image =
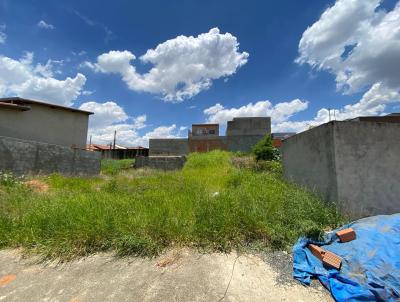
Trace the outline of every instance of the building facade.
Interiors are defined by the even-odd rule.
[[[252,147],[266,135],[271,133],[271,119],[268,117],[242,117],[235,118],[227,123],[226,136],[220,136],[219,124],[193,124],[191,129],[188,133],[188,138],[170,139],[150,139],[149,144],[150,152],[150,156],[160,155],[171,156],[185,155],[191,152],[208,152],[214,150],[221,150],[246,152],[250,151]]]
[[[76,148],[85,149],[87,137],[89,115],[94,113],[81,110],[27,99],[17,98],[0,98],[0,136],[20,139]]]

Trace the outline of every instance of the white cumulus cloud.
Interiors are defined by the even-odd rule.
[[[336,109],[331,109],[323,108],[318,111],[313,119],[300,121],[292,121],[288,120],[279,122],[274,124],[273,131],[291,131],[298,132],[306,130],[312,126],[316,126],[334,119],[337,120],[344,120],[354,118],[359,116],[384,115],[385,113],[386,106],[391,103],[400,102],[400,93],[386,87],[380,83],[376,83],[365,93],[359,101],[353,104],[346,105],[342,108]]]
[[[359,116],[384,115],[388,104],[392,104],[400,101],[400,93],[388,88],[380,83],[375,83],[368,91],[364,93],[361,99],[353,104],[346,105],[338,109],[320,108],[312,119],[294,121],[293,119],[297,113],[304,111],[308,108],[309,102],[296,99],[289,102],[281,102],[274,105],[269,101],[261,101],[254,103],[250,103],[237,108],[226,108],[222,105],[218,103],[204,110],[207,122],[216,123],[224,125],[235,117],[258,117],[267,116],[271,117],[272,129],[273,132],[300,132],[329,121],[329,119],[344,120],[354,118]]]
[[[148,146],[148,142],[150,138],[172,138],[179,137],[186,128],[184,127],[177,128],[175,124],[168,126],[163,126],[157,127],[143,135],[139,134],[138,130],[142,129],[146,127],[147,115],[139,115],[134,117],[130,117],[121,106],[116,103],[111,101],[102,103],[91,101],[82,104],[79,108],[83,110],[94,112],[94,115],[90,115],[89,126],[89,134],[92,138],[92,143],[105,144],[109,144],[113,142],[114,136],[114,131],[117,131],[117,137],[116,141],[118,145],[129,146]]]
[[[33,65],[33,53],[27,53],[22,59],[17,60],[1,55],[0,56],[0,95],[5,96],[18,96],[28,98],[36,99],[67,106],[72,105],[74,100],[81,94],[82,89],[86,81],[86,77],[79,72],[74,78],[68,77],[63,80],[55,79],[53,74],[59,71],[54,72],[53,68],[55,63],[59,65],[59,61],[55,61],[49,60],[45,65],[39,64]]]
[[[139,74],[132,63],[137,57],[129,51],[110,51],[99,56],[96,63],[85,62],[80,66],[87,66],[99,72],[119,74],[130,90],[141,91],[161,95],[164,101],[179,102],[192,97],[211,86],[213,80],[229,76],[233,74],[243,65],[247,63],[249,54],[245,52],[239,52],[239,44],[236,37],[229,33],[221,34],[219,28],[213,28],[209,32],[201,34],[196,37],[182,35],[159,44],[155,49],[150,49],[138,59],[143,63],[148,63],[153,66],[147,73]]]
[[[114,102],[97,103],[97,102],[92,101],[88,102],[82,104],[79,108],[86,111],[94,112],[95,114],[90,117],[90,121],[89,126],[92,129],[98,129],[107,126],[111,125],[114,123],[123,122],[127,120],[129,116],[125,112],[123,108],[118,105]]]
[[[400,87],[400,1],[390,12],[379,8],[382,0],[338,0],[333,6],[328,8],[315,23],[304,32],[300,41],[298,63],[307,63],[316,68],[329,71],[336,76],[337,87],[346,93],[351,93],[367,89],[376,83],[380,83],[388,88],[398,91]]]
[[[207,122],[224,124],[236,117],[271,117],[273,123],[277,123],[286,121],[295,114],[308,108],[308,102],[297,99],[288,102],[283,102],[273,105],[269,100],[248,104],[238,108],[226,108],[219,103],[204,110]]]
[[[46,29],[51,29],[51,30],[55,29],[55,26],[51,24],[47,23],[43,20],[40,20],[37,25],[39,28]]]
[[[276,124],[276,130],[288,130],[301,131],[328,121],[331,113],[331,119],[343,120],[359,116],[378,115],[384,115],[388,104],[400,102],[400,2],[398,2],[392,10],[386,11],[379,7],[383,0],[337,0],[334,5],[325,10],[317,22],[308,28],[303,34],[299,44],[299,56],[296,61],[300,64],[307,64],[319,70],[325,70],[335,75],[338,89],[347,94],[364,91],[362,98],[354,104],[347,105],[342,108],[329,110],[325,108],[321,108],[312,119],[301,121],[286,121]]]

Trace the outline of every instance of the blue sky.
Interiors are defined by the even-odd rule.
[[[115,128],[119,133],[119,143],[127,145],[146,145],[149,137],[166,137],[184,136],[190,124],[209,121],[224,124],[234,116],[253,116],[272,115],[274,131],[301,131],[328,120],[327,108],[333,108],[336,118],[343,119],[360,115],[383,114],[399,110],[400,66],[400,7],[396,1],[363,0],[255,1],[114,1],[100,5],[98,1],[22,1],[0,0],[0,95],[5,96],[18,95],[96,111],[89,126],[95,142],[109,143]]]

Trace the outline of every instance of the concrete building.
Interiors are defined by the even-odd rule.
[[[214,150],[227,150],[226,138],[219,136],[219,124],[193,124],[191,132],[190,129],[188,135],[189,152],[208,152]]]
[[[188,138],[170,139],[149,139],[150,156],[160,155],[173,156],[185,155],[191,152],[206,152],[218,149],[218,150],[239,151],[246,152],[250,151],[252,147],[266,135],[271,133],[271,119],[268,117],[242,117],[235,118],[227,124],[226,136],[219,136],[219,124],[193,124],[191,129],[188,133]]]
[[[163,139],[149,139],[149,157],[145,158],[138,157],[136,161],[136,167],[140,168],[147,167],[168,170],[178,169],[182,168],[186,160],[186,155],[191,152],[208,152],[214,150],[241,151],[246,152],[250,151],[253,146],[266,135],[271,133],[271,121],[269,117],[245,117],[241,118],[235,118],[227,124],[226,136],[219,136],[219,124],[193,124],[192,129],[188,131],[188,138],[181,138],[173,139],[169,138]]]
[[[100,173],[100,153],[85,151],[88,126],[88,119],[91,112],[20,98],[0,98],[0,171],[11,172],[17,175],[59,173],[70,175],[95,175]]]
[[[256,144],[266,135],[271,133],[271,117],[239,117],[227,122],[226,138],[227,144],[227,150],[235,152],[249,152],[255,144]]]
[[[192,130],[189,130],[189,137],[218,137],[219,135],[219,124],[192,124]]]
[[[9,137],[70,147],[85,149],[87,137],[89,115],[94,113],[67,107],[21,98],[15,97],[13,98],[0,98],[0,136]]]
[[[371,215],[400,213],[400,123],[371,121],[360,119],[340,122],[335,121],[324,124],[288,138],[284,140],[281,148],[285,178],[308,188],[316,192],[325,200],[337,203],[342,212],[352,218],[357,218]]]

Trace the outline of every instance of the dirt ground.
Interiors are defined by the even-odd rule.
[[[304,287],[291,278],[292,270],[290,256],[282,252],[271,252],[260,255],[216,254],[201,254],[189,249],[170,250],[160,257],[152,259],[136,258],[117,258],[110,254],[97,254],[90,257],[62,264],[38,262],[35,258],[22,258],[18,250],[0,250],[0,301],[54,301],[78,302],[101,301],[291,301],[333,301],[328,292],[316,282],[310,287]]]

